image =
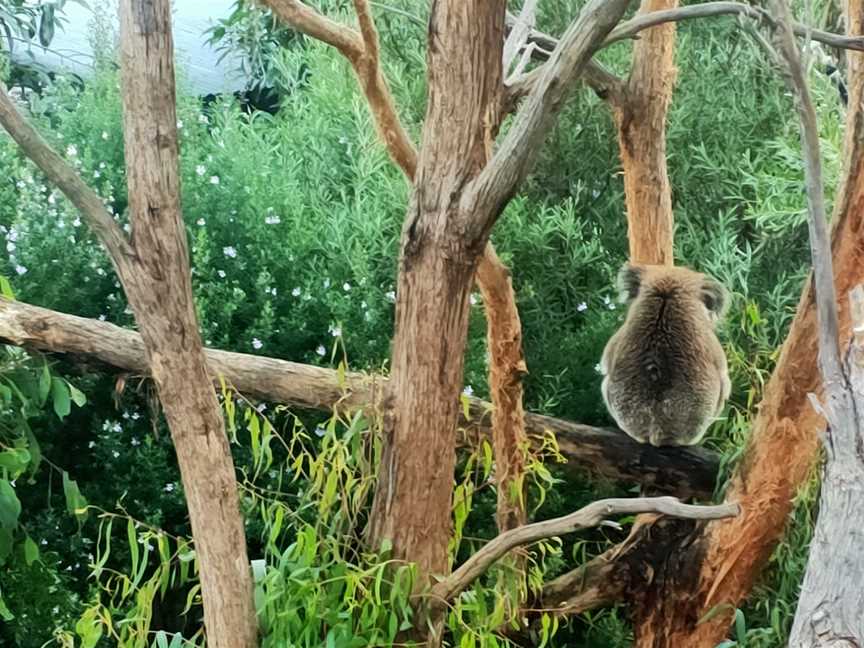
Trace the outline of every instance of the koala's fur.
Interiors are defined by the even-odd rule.
[[[626,264],[619,273],[618,282],[623,298],[629,305],[625,322],[608,342],[601,359],[602,391],[607,408],[619,427],[636,440],[656,446],[687,445],[698,443],[711,423],[721,412],[730,392],[726,357],[715,333],[715,325],[723,317],[728,300],[726,290],[715,280],[700,273],[681,267],[636,265]]]

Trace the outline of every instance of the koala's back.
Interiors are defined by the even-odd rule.
[[[718,406],[717,395],[721,390],[721,375],[716,368],[708,366],[711,358],[723,353],[715,334],[699,311],[700,304],[678,290],[674,284],[668,287],[661,284],[647,289],[639,299],[639,307],[630,309],[627,325],[621,332],[614,365],[608,368],[607,400],[616,413],[620,424],[634,437],[649,440],[655,445],[676,445],[682,439],[698,439],[707,427]]]

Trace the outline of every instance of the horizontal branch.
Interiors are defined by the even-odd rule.
[[[659,448],[635,442],[619,430],[593,427],[541,415],[527,413],[526,430],[535,442],[547,432],[555,434],[561,454],[567,459],[564,469],[582,475],[587,472],[614,480],[641,484],[656,492],[673,493],[682,498],[693,497],[710,498],[713,492],[720,461],[716,454],[699,447]],[[386,378],[349,371],[340,382],[339,373],[330,369],[259,356],[206,349],[208,367],[215,380],[221,376],[241,393],[253,399],[311,409],[362,408],[378,403]],[[101,321],[68,315],[14,301],[0,299],[0,341],[44,351],[70,355],[101,363],[120,370],[145,376],[148,372],[143,342],[136,332]],[[488,435],[490,403],[471,398],[468,419],[462,421],[468,441],[474,441],[478,435]]]
[[[702,520],[713,520],[734,517],[740,513],[737,503],[712,506],[698,506],[683,504],[671,496],[654,498],[610,499],[597,501],[569,515],[520,527],[500,534],[475,553],[455,571],[432,587],[431,597],[438,601],[449,601],[469,586],[495,562],[515,548],[558,536],[597,526],[606,519],[615,516],[651,513],[685,519]]]
[[[364,44],[361,36],[355,31],[325,16],[300,0],[259,0],[259,4],[268,7],[281,20],[297,31],[335,47],[346,57],[353,60],[362,56],[364,52]]]

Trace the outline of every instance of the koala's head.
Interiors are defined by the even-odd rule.
[[[704,307],[704,314],[712,325],[723,319],[728,307],[729,300],[727,291],[718,281],[704,274],[682,267],[654,265],[643,265],[626,263],[619,272],[617,282],[621,301],[631,306],[648,297],[660,295],[673,298],[677,301],[698,304]]]

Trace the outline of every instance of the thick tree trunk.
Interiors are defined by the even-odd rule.
[[[808,279],[795,317],[775,369],[765,389],[747,448],[728,487],[727,500],[741,503],[743,514],[734,520],[710,523],[692,533],[685,542],[668,548],[670,554],[683,555],[686,569],[657,574],[651,598],[654,605],[640,607],[635,615],[639,648],[713,648],[726,636],[733,611],[749,593],[761,569],[781,537],[797,491],[811,473],[818,446],[818,434],[825,426],[821,415],[809,404],[808,393],[821,393],[817,357],[817,328],[812,281]],[[849,101],[845,146],[844,179],[837,196],[831,239],[835,288],[840,298],[839,309],[840,344],[848,344],[851,326],[848,301],[845,297],[864,277],[864,125],[861,108],[864,97],[864,77],[859,66],[850,70]],[[861,6],[856,0],[849,24],[851,29],[861,30]],[[715,606],[724,606],[723,611],[702,623],[696,623]]]
[[[633,47],[633,62],[629,78],[621,90],[609,96],[617,126],[620,155],[623,167],[628,224],[629,254],[631,262],[644,264],[673,265],[673,215],[666,157],[666,121],[676,75],[674,60],[676,26],[672,22],[643,31]],[[678,0],[642,0],[640,13],[676,8]]]
[[[459,202],[464,187],[481,169],[486,157],[485,124],[496,111],[501,87],[501,59],[505,4],[502,0],[464,0],[435,3],[430,20],[428,59],[429,97],[419,166],[402,236],[391,377],[385,407],[383,454],[368,532],[373,548],[390,539],[395,557],[416,562],[422,584],[430,574],[446,574],[449,570],[447,551],[451,530],[451,502],[455,462],[455,438],[469,307],[469,295],[481,247],[471,249],[461,225],[467,221]]]
[[[220,408],[210,382],[197,323],[191,285],[186,236],[180,208],[171,15],[171,3],[167,0],[140,3],[127,0],[121,3],[121,30],[125,151],[131,217],[134,234],[131,242],[137,262],[133,271],[121,277],[143,338],[150,368],[178,456],[198,560],[208,645],[215,648],[251,648],[257,644],[257,628],[243,521],[240,515],[236,479]]]

